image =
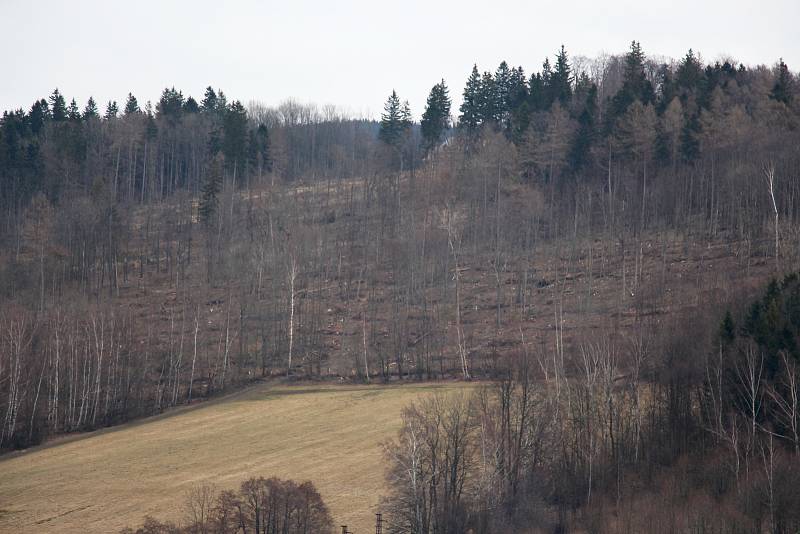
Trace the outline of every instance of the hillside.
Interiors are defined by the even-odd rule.
[[[748,298],[757,286],[797,269],[799,233],[796,76],[782,60],[771,68],[723,62],[705,64],[691,49],[680,61],[664,62],[647,56],[635,40],[624,55],[576,61],[563,47],[537,71],[501,62],[495,71],[468,73],[457,121],[446,82],[433,86],[419,124],[399,94],[391,92],[380,122],[351,117],[335,108],[285,102],[275,108],[228,99],[221,90],[208,87],[200,100],[168,87],[156,103],[142,106],[131,92],[122,107],[110,101],[103,116],[92,98],[83,111],[57,89],[25,110],[6,111],[0,121],[0,332],[0,451],[25,448],[58,434],[98,429],[233,391],[257,378],[279,375],[361,382],[494,377],[503,363],[529,353],[572,374],[581,345],[600,337],[622,346],[694,313],[713,325],[729,302]]]

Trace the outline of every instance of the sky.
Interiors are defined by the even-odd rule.
[[[570,55],[593,57],[601,53],[624,53],[635,38],[648,55],[681,58],[691,47],[707,61],[729,56],[749,65],[775,63],[781,56],[793,71],[800,71],[800,0],[772,0],[761,5],[755,0],[661,0],[657,2],[622,0],[437,1],[413,0],[386,2],[379,0],[213,0],[176,1],[164,0],[96,0],[74,1],[0,0],[0,109],[29,108],[34,99],[48,96],[55,87],[82,106],[91,95],[104,111],[107,100],[123,102],[129,91],[142,103],[157,100],[164,87],[173,87],[200,100],[206,86],[221,88],[229,98],[275,105],[290,97],[303,103],[334,104],[359,116],[379,117],[385,99],[394,88],[419,117],[431,86],[445,78],[457,107],[464,84],[474,62],[482,70],[494,70],[501,61],[523,66],[527,73],[539,69],[545,57],[553,57],[563,43]]]

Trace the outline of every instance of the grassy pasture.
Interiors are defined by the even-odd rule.
[[[222,489],[233,488],[250,476],[273,476],[314,481],[329,507],[337,525],[346,524],[357,534],[371,531],[378,501],[384,487],[384,469],[380,442],[395,436],[399,427],[401,408],[421,396],[439,392],[448,394],[474,386],[456,383],[379,386],[353,385],[258,385],[228,397],[87,435],[65,438],[39,448],[0,459],[0,532],[116,532],[126,526],[138,526],[146,513],[160,519],[180,520],[185,491],[194,484],[210,481]]]

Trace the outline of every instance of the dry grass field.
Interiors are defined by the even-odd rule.
[[[402,407],[421,396],[439,392],[447,394],[475,386],[461,383],[443,383],[383,386],[335,385],[258,385],[231,396],[153,418],[86,435],[64,439],[44,447],[0,459],[0,532],[116,532],[126,526],[138,526],[147,513],[159,519],[181,519],[185,491],[196,483],[211,482],[221,488],[233,488],[249,476],[273,476],[314,481],[329,507],[337,525],[346,524],[357,534],[372,530],[373,516],[384,486],[384,471],[380,443],[396,434]]]

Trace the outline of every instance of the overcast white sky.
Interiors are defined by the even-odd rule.
[[[727,54],[746,64],[774,64],[781,56],[795,72],[800,65],[800,0],[743,1],[739,0],[608,0],[604,1],[416,0],[385,2],[377,0],[189,1],[149,0],[102,0],[68,1],[0,0],[0,109],[29,108],[34,99],[48,95],[56,87],[83,105],[92,94],[104,110],[107,99],[122,101],[130,90],[141,102],[156,100],[165,86],[174,86],[199,100],[206,85],[222,88],[230,99],[257,100],[273,105],[290,96],[302,102],[331,103],[377,117],[387,96],[394,87],[418,117],[430,87],[443,77],[457,101],[473,63],[483,70],[494,70],[501,60],[537,71],[545,56],[552,56],[563,42],[571,55],[595,56],[600,52],[624,52],[633,38],[640,41],[646,54],[680,57],[691,47],[710,61]]]

